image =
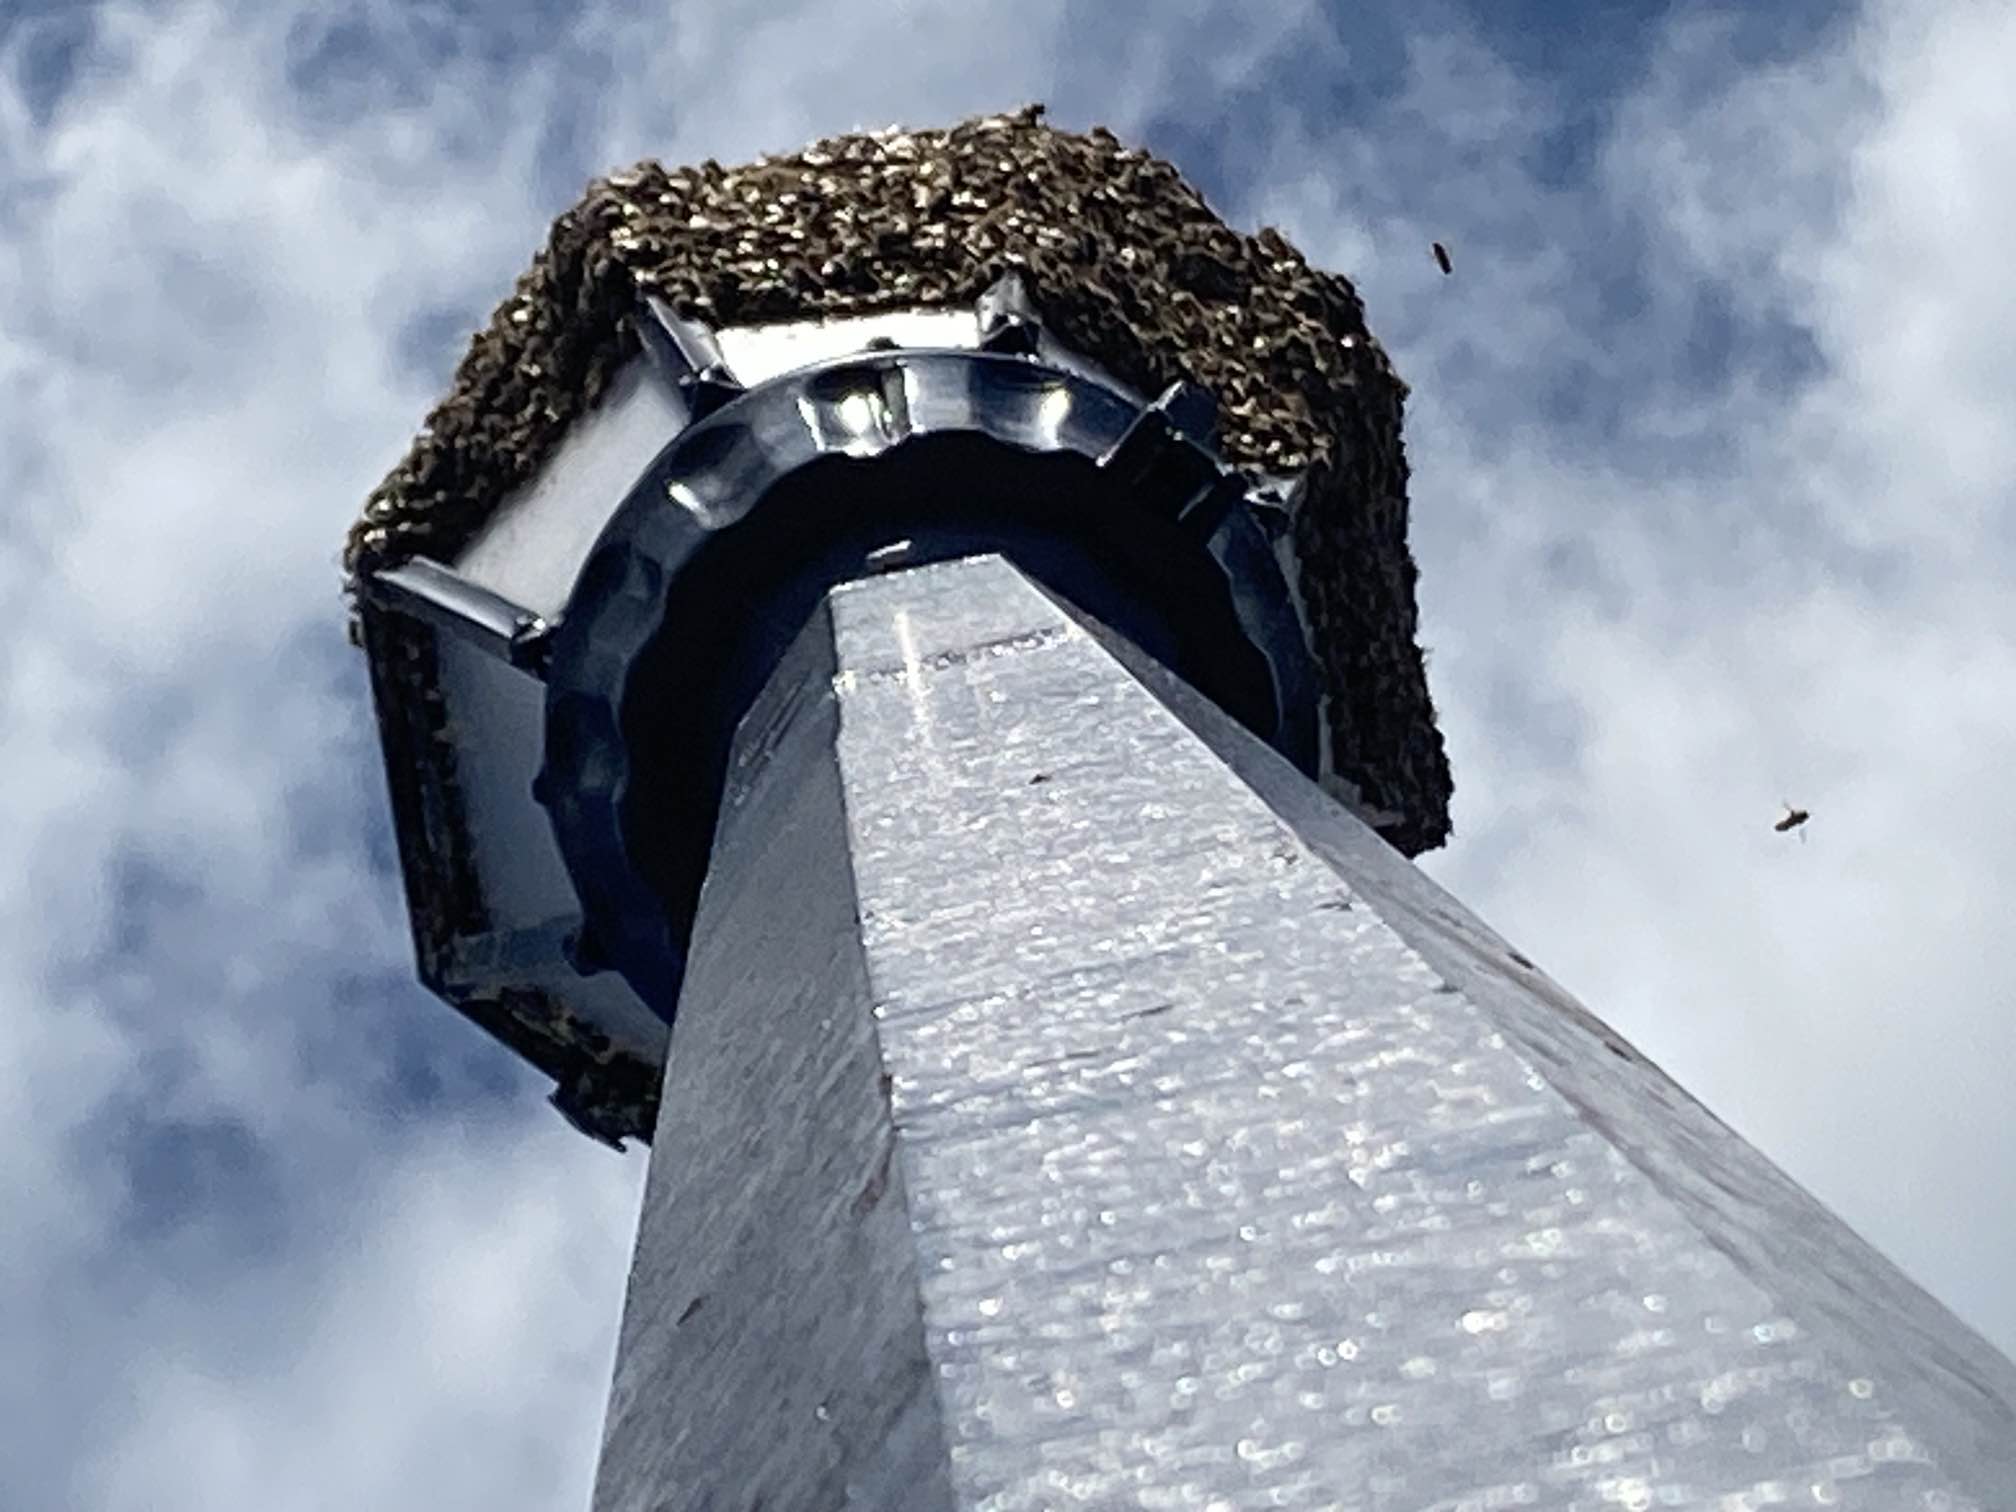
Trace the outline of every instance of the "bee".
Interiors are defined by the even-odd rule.
[[[1799,808],[1785,802],[1786,814],[1776,822],[1773,827],[1776,832],[1783,833],[1789,832],[1805,824],[1810,819],[1810,811]]]
[[[1445,246],[1437,240],[1431,244],[1432,253],[1434,258],[1444,275],[1449,275],[1454,271],[1450,256]]]

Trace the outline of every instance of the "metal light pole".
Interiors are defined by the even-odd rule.
[[[1233,234],[1168,167],[1105,136],[1053,132],[1030,111],[941,131],[846,137],[741,170],[640,168],[594,185],[475,344],[448,398],[351,537],[357,629],[370,657],[423,979],[556,1080],[555,1104],[597,1138],[656,1137],[596,1490],[596,1509],[1196,1507],[1998,1507],[2016,1482],[2016,1370],[1409,864],[1446,836],[1449,778],[1417,648],[1397,382],[1345,281],[1313,271],[1274,233]]]

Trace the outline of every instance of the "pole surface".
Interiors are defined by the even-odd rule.
[[[595,1509],[1259,1508],[1996,1508],[2016,1481],[2016,1370],[1339,805],[1187,689],[995,557],[850,582],[830,595],[740,730],[672,1042],[606,1431]]]

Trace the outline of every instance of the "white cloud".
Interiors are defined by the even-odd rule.
[[[151,1298],[150,1331],[166,1346],[136,1360],[115,1450],[83,1476],[84,1505],[151,1509],[550,1506],[583,1504],[615,1328],[609,1260],[633,1232],[636,1195],[627,1182],[581,1181],[572,1133],[555,1122],[536,1136],[501,1142],[443,1133],[361,1184],[335,1214],[344,1226],[318,1236],[256,1302],[278,1337],[245,1341],[220,1360],[216,1311],[228,1297]]]
[[[2012,434],[2000,417],[2016,388],[2016,313],[1988,254],[2012,215],[2001,187],[2016,166],[2016,102],[1984,63],[2016,43],[2007,8],[1965,5],[1885,10],[1793,64],[1731,75],[1715,22],[1681,24],[1605,153],[1605,195],[1644,230],[1651,259],[1640,318],[1609,332],[1623,376],[1664,366],[1670,375],[1642,390],[1689,449],[1662,478],[1638,476],[1626,445],[1569,469],[1519,396],[1469,392],[1433,328],[1401,360],[1430,397],[1411,436],[1422,518],[1452,508],[1463,526],[1427,529],[1428,639],[1454,632],[1437,664],[1474,846],[1430,865],[1697,1092],[2008,1349],[2016,1342],[2016,1299],[1983,1256],[2008,1246],[2016,1142],[1992,1069],[2016,1056],[1999,916],[2016,819],[1997,782],[2016,750],[2016,652],[2009,603]],[[1576,710],[1576,759],[1508,742],[1483,707],[1493,677],[1518,678]],[[1689,375],[1674,338],[1705,290],[1734,302],[1748,328],[1722,371]],[[1526,599],[1545,541],[1590,536],[1621,596],[1562,583],[1553,603]],[[1781,798],[1811,806],[1810,844],[1790,844],[1765,829]],[[1811,342],[1811,367],[1785,380],[1780,342]],[[1469,548],[1462,530],[1518,543],[1527,560]],[[1489,454],[1465,436],[1511,431],[1510,455]],[[1493,816],[1548,793],[1525,824]],[[1490,319],[1473,299],[1459,319]]]
[[[858,6],[622,8],[482,24],[503,39],[488,60],[441,46],[473,25],[443,5],[231,6],[106,7],[95,46],[48,116],[30,29],[0,35],[0,538],[0,826],[16,862],[0,872],[0,1203],[15,1239],[0,1248],[0,1409],[30,1456],[0,1461],[0,1501],[26,1507],[579,1506],[586,1496],[640,1170],[569,1134],[481,1038],[412,986],[358,661],[342,644],[334,562],[345,523],[434,399],[455,354],[437,333],[484,318],[583,177],[639,156],[734,159],[856,124],[929,122],[1050,97],[1061,120],[1155,129],[1274,69],[1353,66],[1316,11],[1191,5],[1146,29],[1064,8],[911,6],[863,24]],[[1356,277],[1407,378],[1427,643],[1458,770],[1460,839],[1429,868],[2008,1350],[2016,1307],[1990,1257],[2008,1245],[2016,1140],[1994,1073],[2016,1057],[1997,927],[2016,814],[1999,778],[2016,750],[2009,575],[2016,311],[1996,261],[2012,230],[2016,110],[1995,61],[2016,54],[2008,7],[1954,0],[1882,8],[1791,62],[1731,68],[1725,22],[1681,20],[1609,122],[1597,176],[1547,186],[1535,174],[1570,104],[1508,69],[1446,16],[1408,46],[1398,88],[1346,119],[1292,96],[1237,126],[1261,172],[1236,207]],[[1781,797],[1814,808],[1805,845],[1768,832]],[[1425,251],[1439,237],[1458,259],[1444,280]]]

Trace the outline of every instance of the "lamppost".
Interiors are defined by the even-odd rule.
[[[356,630],[370,658],[422,979],[556,1080],[555,1104],[588,1134],[654,1143],[595,1496],[599,1512],[650,1508],[1990,1506],[2016,1481],[2016,1371],[1408,862],[1446,837],[1450,781],[1416,643],[1398,383],[1346,281],[1313,270],[1278,235],[1231,232],[1169,167],[1107,135],[1052,131],[1031,111],[940,131],[849,136],[742,169],[641,167],[593,185],[503,306],[350,539]]]

